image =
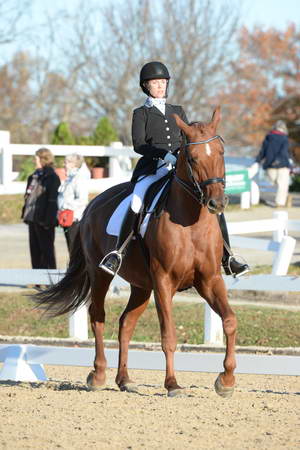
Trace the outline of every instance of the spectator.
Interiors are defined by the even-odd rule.
[[[62,211],[66,211],[71,213],[70,217],[72,217],[72,224],[65,226],[61,224],[63,228],[69,252],[70,250],[72,241],[77,225],[81,218],[84,210],[88,202],[88,185],[87,181],[90,177],[90,172],[86,165],[82,156],[77,154],[72,154],[65,157],[65,167],[67,178],[60,186],[58,196],[58,207],[59,213]]]
[[[290,166],[291,168],[289,151],[288,132],[286,124],[283,120],[278,120],[271,131],[266,136],[263,142],[262,147],[256,159],[257,164],[263,163],[263,167],[272,183],[277,185],[277,190],[275,200],[275,205],[271,202],[266,202],[271,206],[277,207],[278,206],[285,206],[287,201],[289,182]]]
[[[54,162],[54,157],[50,150],[41,147],[35,154],[36,169],[34,173],[28,177],[25,195],[25,201],[22,212],[22,217],[24,221],[29,227],[29,239],[32,268],[39,269],[45,268],[50,269],[56,269],[56,262],[54,246],[55,230],[57,223],[57,197],[60,181],[53,168]]]

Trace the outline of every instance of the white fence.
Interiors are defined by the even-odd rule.
[[[46,381],[47,377],[43,365],[83,366],[92,367],[94,362],[95,350],[90,348],[78,348],[28,345],[13,345],[1,344],[0,349],[0,362],[5,362],[0,373],[0,380],[28,381],[26,382]],[[300,358],[296,356],[287,356],[236,354],[237,366],[236,373],[287,375],[295,376],[300,375]],[[175,371],[187,371],[217,373],[223,370],[223,361],[224,357],[222,353],[175,352]],[[128,359],[128,369],[157,370],[165,370],[165,360],[162,352],[129,350]],[[112,349],[104,349],[108,368],[118,368],[118,350]]]
[[[55,156],[64,156],[73,153],[78,153],[85,157],[99,157],[104,156],[109,158],[109,177],[101,179],[91,179],[89,182],[89,190],[92,192],[101,192],[118,182],[118,184],[131,178],[131,164],[130,159],[138,157],[130,146],[125,146],[120,142],[114,142],[109,146],[85,146],[53,145],[47,145],[47,148],[50,149]],[[13,171],[13,155],[33,155],[42,145],[18,144],[10,144],[10,133],[7,131],[0,131],[0,194],[24,193],[25,189],[25,183],[13,181],[15,174]]]
[[[114,142],[109,146],[98,146],[54,145],[46,145],[55,156],[64,156],[73,153],[78,153],[85,157],[99,157],[104,156],[109,158],[109,168],[108,177],[100,179],[89,179],[89,192],[102,192],[115,184],[127,181],[131,178],[132,168],[131,159],[139,157],[134,151],[132,146],[125,146],[120,142]],[[0,131],[0,194],[23,194],[25,190],[25,182],[13,181],[17,174],[13,170],[13,155],[33,155],[42,145],[18,144],[10,144],[10,133],[7,131]],[[249,209],[251,204],[257,204],[259,200],[259,189],[255,182],[251,181],[251,192],[241,192],[241,209]],[[232,173],[226,182],[228,187],[230,184],[230,179],[233,184],[236,177],[240,177]]]

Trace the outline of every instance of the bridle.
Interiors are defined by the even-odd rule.
[[[221,183],[225,186],[225,179],[218,177],[210,178],[202,182],[198,182],[195,178],[193,172],[192,163],[189,152],[188,153],[187,148],[191,145],[205,144],[210,142],[216,139],[220,139],[224,143],[223,139],[219,134],[205,140],[194,142],[190,142],[183,145],[183,150],[184,148],[186,162],[187,164],[188,174],[191,184],[182,179],[175,174],[174,178],[190,195],[202,205],[206,204],[203,188],[211,184]]]

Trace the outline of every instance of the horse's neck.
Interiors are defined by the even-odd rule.
[[[204,219],[205,216],[209,217],[210,215],[208,209],[199,202],[193,197],[191,193],[187,192],[183,186],[178,183],[174,178],[171,187],[170,194],[168,202],[168,210],[170,214],[171,220],[174,219],[174,221],[180,224],[195,224]]]

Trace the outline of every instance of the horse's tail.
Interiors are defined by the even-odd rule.
[[[65,276],[57,283],[51,285],[48,289],[43,290],[32,296],[33,299],[37,306],[45,310],[50,317],[61,315],[75,310],[90,299],[90,279],[87,270],[80,238],[80,232],[79,227],[74,238],[71,252],[69,265]]]

